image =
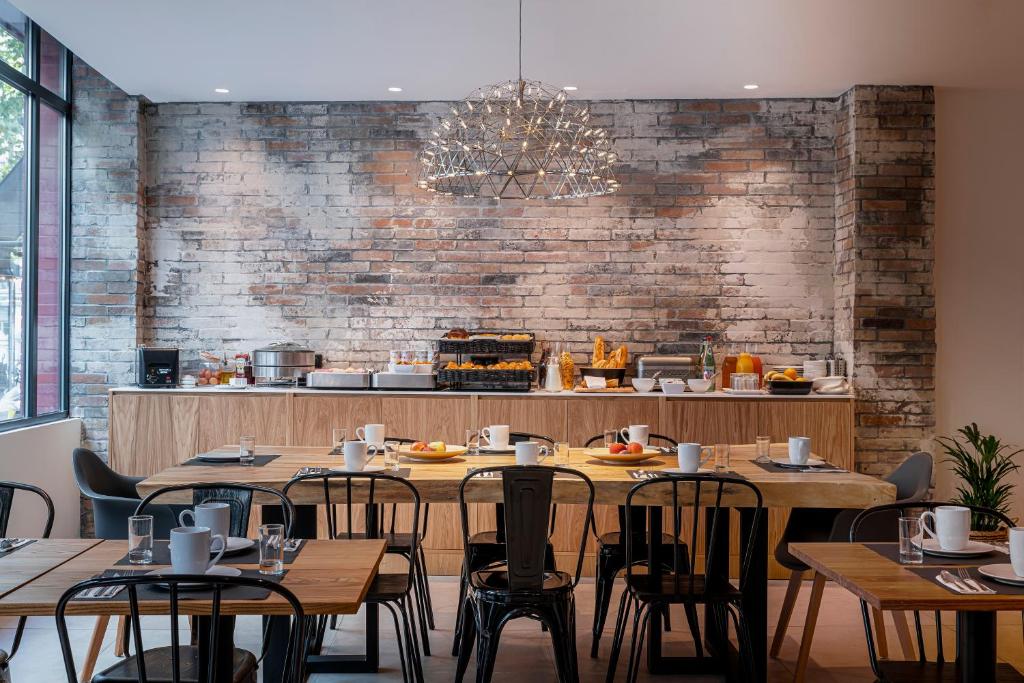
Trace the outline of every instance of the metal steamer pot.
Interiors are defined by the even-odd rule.
[[[278,342],[255,350],[252,358],[254,378],[265,380],[290,380],[305,378],[306,374],[314,370],[316,365],[315,354],[312,350],[295,343],[287,342]]]

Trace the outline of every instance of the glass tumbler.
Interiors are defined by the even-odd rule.
[[[619,430],[615,429],[609,429],[604,431],[604,446],[608,448],[619,440],[620,434]]]
[[[153,560],[153,515],[137,515],[128,517],[128,559],[131,564],[151,564]]]
[[[332,435],[331,443],[332,447],[332,454],[341,455],[344,444],[348,439],[348,428],[332,428]]]
[[[898,521],[899,525],[899,560],[901,564],[923,564],[922,531],[920,517],[900,517]]]
[[[553,447],[553,465],[561,467],[567,467],[570,463],[570,448],[568,442],[556,442]]]
[[[384,444],[384,467],[398,473],[400,467],[400,443],[397,441],[386,441]]]
[[[715,444],[713,450],[716,470],[721,472],[727,470],[730,465],[730,444]]]
[[[756,455],[755,462],[760,463],[768,463],[771,461],[770,454],[770,444],[771,440],[769,436],[757,436],[755,442],[756,450],[755,448]]]
[[[284,570],[284,546],[285,540],[283,524],[267,524],[259,526],[259,573],[266,575],[281,575]]]
[[[467,453],[470,455],[474,455],[478,454],[479,448],[479,442],[480,434],[478,430],[470,429],[465,430],[465,445],[467,449]]]
[[[239,442],[239,456],[240,464],[245,465],[252,465],[255,459],[256,443],[256,436],[241,436]]]

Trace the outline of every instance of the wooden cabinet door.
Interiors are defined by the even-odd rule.
[[[683,399],[666,399],[662,420],[666,435],[674,438],[678,441],[708,445],[719,443],[739,444],[754,443],[758,417],[757,403],[749,400],[739,400],[711,399],[705,400]]]
[[[432,394],[422,397],[398,397],[386,396],[381,398],[381,422],[386,425],[386,429],[391,436],[426,440],[441,440],[455,444],[462,444],[465,439],[465,432],[470,426],[470,397],[444,397]]]
[[[811,448],[815,454],[840,467],[853,468],[853,407],[851,401],[831,400],[790,400],[775,399],[758,402],[758,434],[769,435],[773,442],[786,442],[790,436],[807,436],[811,438]]]
[[[517,398],[502,398],[480,397],[478,401],[478,424],[473,426],[480,428],[494,424],[506,424],[510,426],[511,431],[530,433],[549,437],[556,441],[563,441],[568,437],[567,422],[567,399]]]
[[[112,468],[122,474],[137,476],[152,475],[192,457],[196,451],[198,431],[199,397],[190,395],[117,393],[110,396],[109,407],[110,414],[109,463]]]
[[[568,433],[570,445],[574,447],[583,447],[589,438],[602,434],[604,430],[613,428],[617,429],[633,424],[647,424],[652,433],[660,433],[658,398],[595,397],[568,399]]]
[[[355,428],[381,422],[381,400],[379,396],[347,395],[313,395],[300,393],[292,396],[292,445],[301,446],[331,447],[332,429],[339,427],[348,428],[350,439],[356,439]],[[385,423],[387,436],[403,436],[392,432],[389,424]]]
[[[199,396],[199,434],[197,452],[204,452],[228,444],[237,444],[241,435],[255,435],[258,445],[289,445],[288,395],[224,395],[216,396]]]

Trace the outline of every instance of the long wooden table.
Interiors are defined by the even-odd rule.
[[[848,590],[875,609],[885,611],[955,611],[957,615],[958,680],[964,683],[983,681],[1024,681],[1024,677],[1008,665],[996,665],[996,612],[1024,610],[1024,595],[991,594],[971,595],[957,594],[858,543],[795,543],[790,545],[790,552],[816,572],[815,581],[829,579]],[[1009,557],[1004,555],[991,562],[1009,562]],[[806,642],[801,646],[809,648],[810,642],[805,631]],[[957,567],[955,559],[951,559],[948,567]]]
[[[765,506],[796,507],[861,508],[894,501],[895,487],[883,481],[855,473],[769,473],[753,462],[754,446],[733,446],[730,470],[748,479],[761,490]],[[225,465],[171,467],[139,483],[139,492],[144,495],[163,487],[179,484],[239,481],[281,489],[303,466],[342,467],[342,458],[330,456],[327,448],[268,446],[258,448],[258,454],[281,454],[278,458],[262,467]],[[742,487],[727,487],[723,505],[739,510],[738,524],[723,525],[722,535],[738,534],[745,542],[756,520],[757,528],[750,581],[744,587],[744,607],[753,632],[754,657],[760,680],[765,680],[767,668],[767,574],[768,540],[766,513],[755,514],[752,496]],[[458,499],[458,488],[469,467],[513,464],[514,457],[474,455],[438,462],[403,461],[401,467],[410,469],[408,479],[417,487],[424,502],[455,503]],[[658,470],[677,465],[674,455],[665,455],[637,465],[610,465],[586,456],[584,449],[571,449],[569,466],[586,474],[594,482],[597,503],[611,506],[623,504],[629,490],[637,483],[627,474],[630,469]],[[662,656],[660,615],[654,615],[649,632],[648,667],[652,672],[670,674],[685,670],[694,672],[692,659]],[[311,485],[292,488],[290,495],[299,508],[295,535],[316,536],[316,504],[323,501],[322,487]],[[564,505],[585,502],[584,486],[578,481],[556,479],[553,488],[554,502]],[[496,502],[501,499],[501,480],[477,480],[466,496],[474,502]],[[647,496],[634,502],[654,508],[670,504],[669,498]],[[375,501],[388,502],[387,486],[376,486]],[[164,502],[191,502],[188,493],[160,500]],[[481,523],[487,524],[485,507],[480,505],[475,513]],[[781,456],[787,447],[783,444],[773,444],[773,455]],[[336,487],[337,501],[345,499],[342,484]],[[237,451],[237,446],[223,446],[219,451]],[[255,502],[271,504],[275,501],[266,497]],[[660,522],[660,516],[651,515],[652,525]]]

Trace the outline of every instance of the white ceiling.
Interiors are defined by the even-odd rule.
[[[577,85],[579,98],[667,98],[808,96],[835,95],[856,83],[927,84],[951,87],[1024,88],[1024,1],[1011,0],[524,0],[524,76],[558,85]],[[516,0],[12,0],[22,10],[123,89],[155,101],[460,99],[480,85],[516,77]],[[742,90],[745,83],[760,83],[758,91]],[[231,89],[230,95],[215,95],[217,86]],[[387,86],[402,86],[403,93],[390,93]]]

